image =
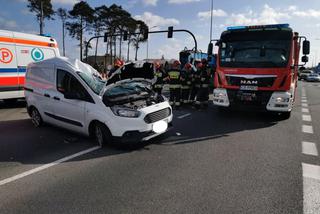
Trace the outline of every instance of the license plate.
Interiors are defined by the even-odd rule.
[[[248,101],[250,102],[255,100],[256,98],[256,94],[254,93],[243,92],[239,94],[238,97],[241,101]]]
[[[241,85],[240,88],[240,90],[251,91],[257,91],[258,90],[258,86],[243,85]]]

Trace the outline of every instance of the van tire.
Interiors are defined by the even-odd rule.
[[[103,123],[99,122],[95,122],[94,126],[93,127],[93,133],[92,133],[98,146],[102,147],[106,144],[111,143],[111,134],[108,128]]]
[[[39,112],[35,107],[31,107],[29,111],[29,112],[31,119],[31,120],[33,124],[36,128],[41,127],[43,124],[43,120],[40,113]]]

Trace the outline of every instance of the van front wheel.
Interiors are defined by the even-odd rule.
[[[98,121],[95,125],[94,130],[94,136],[96,141],[98,145],[98,146],[102,147],[104,144],[109,143],[110,143],[111,139],[111,135],[110,132],[107,127],[103,124],[99,122]]]
[[[43,121],[41,116],[39,112],[36,108],[32,107],[30,111],[30,115],[31,119],[32,122],[35,127],[41,127],[43,123]]]

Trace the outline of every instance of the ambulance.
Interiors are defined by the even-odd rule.
[[[0,100],[10,103],[15,102],[19,98],[24,98],[24,84],[26,68],[28,64],[32,62],[36,62],[55,57],[60,56],[58,46],[56,40],[50,37],[9,31],[0,30]]]

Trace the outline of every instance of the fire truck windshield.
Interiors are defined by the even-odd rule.
[[[290,53],[290,40],[269,40],[245,41],[228,41],[226,42],[222,41],[220,45],[220,67],[237,67],[244,68],[242,67],[257,68],[283,67],[287,66]]]

